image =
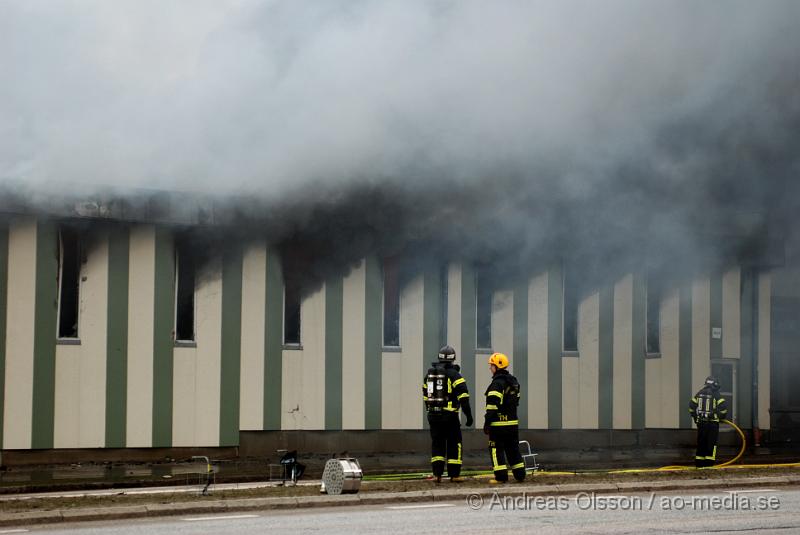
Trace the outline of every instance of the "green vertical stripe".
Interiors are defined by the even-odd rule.
[[[343,318],[343,278],[339,276],[332,276],[326,281],[325,292],[325,413],[325,429],[330,430],[341,430],[343,418]]]
[[[127,382],[128,309],[129,285],[129,228],[115,226],[110,231],[108,237],[108,291],[107,314],[106,387],[105,446],[111,448],[121,448],[126,446]]]
[[[644,429],[646,424],[645,418],[646,412],[645,405],[646,401],[645,388],[645,362],[646,356],[645,343],[646,318],[645,313],[646,301],[645,280],[641,273],[634,273],[633,278],[632,334],[632,373],[631,396],[631,421],[633,429]]]
[[[48,449],[53,447],[55,388],[55,349],[57,322],[58,232],[56,225],[50,222],[38,222],[36,242],[36,273],[33,370],[32,449]]]
[[[423,275],[423,342],[420,378],[425,377],[430,363],[438,359],[438,351],[447,341],[440,338],[442,331],[442,271],[439,266],[426,266]],[[428,428],[427,411],[424,404],[420,403],[420,409],[423,414],[423,428]]]
[[[737,378],[738,387],[737,391],[738,399],[736,399],[737,407],[736,418],[746,426],[750,427],[752,421],[753,365],[753,359],[757,357],[754,353],[754,322],[757,322],[755,313],[757,305],[754,300],[757,295],[757,283],[753,270],[746,270],[741,270],[740,287],[740,355]]]
[[[220,433],[219,446],[239,446],[240,412],[241,333],[242,285],[243,256],[241,249],[233,249],[226,252],[223,257],[222,274],[221,364],[220,373]]]
[[[460,353],[461,372],[468,385],[469,391],[473,400],[484,393],[477,390],[478,379],[476,375],[475,360],[476,330],[476,291],[474,270],[470,266],[462,264],[461,269],[461,326]],[[485,367],[482,372],[486,374],[481,380],[481,384],[488,383],[488,371]],[[476,407],[476,402],[472,401],[472,406]]]
[[[688,403],[693,394],[692,388],[692,288],[691,283],[680,288],[679,320],[679,405],[680,428],[692,428],[692,421],[688,411]]]
[[[7,297],[8,263],[8,228],[4,222],[0,227],[0,451],[3,445],[4,411],[5,387],[5,369],[6,347]]]
[[[713,273],[710,278],[710,322],[711,328],[722,328],[722,273]],[[710,359],[718,359],[723,357],[722,352],[722,338],[712,338],[710,333],[705,334],[710,337]]]
[[[547,313],[548,317],[547,340],[548,383],[548,429],[562,429],[562,423],[562,333],[563,311],[563,283],[561,265],[552,267],[548,272],[548,298]]]
[[[172,447],[173,395],[173,353],[174,343],[173,338],[175,286],[175,262],[173,236],[168,229],[155,227],[155,268],[154,303],[153,375],[152,440],[153,447]]]
[[[599,338],[598,342],[599,352],[599,378],[598,423],[600,429],[613,429],[613,336],[614,314],[614,284],[602,287],[599,294]]]
[[[528,281],[522,281],[514,288],[513,301],[513,363],[514,373],[520,384],[522,396],[518,410],[520,428],[529,428],[528,411],[528,400],[530,395],[528,377]]]
[[[760,374],[764,372],[759,368],[759,332],[761,317],[760,296],[761,298],[760,271],[754,267],[751,273],[753,289],[752,302],[752,324],[746,327],[751,329],[752,335],[752,344],[751,355],[754,360],[753,367],[755,371],[755,375],[751,378],[751,404],[752,418],[755,426],[761,428],[767,428],[771,425],[769,421],[761,421],[759,417],[759,407],[758,392],[760,385],[769,384],[770,377],[766,376],[762,382]]]
[[[382,425],[382,316],[382,272],[380,264],[377,258],[370,256],[365,259],[365,429],[380,429]]]
[[[263,412],[265,430],[281,430],[282,382],[283,294],[283,280],[280,256],[275,248],[268,247],[266,264],[265,329],[264,403]]]

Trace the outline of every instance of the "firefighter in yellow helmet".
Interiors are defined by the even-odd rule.
[[[508,481],[508,471],[510,468],[517,482],[523,481],[526,475],[525,466],[519,447],[519,425],[517,411],[520,398],[520,386],[518,380],[508,372],[509,361],[508,357],[501,353],[493,353],[489,359],[489,367],[493,376],[490,384],[486,391],[486,410],[484,424],[484,433],[489,434],[489,446],[494,474],[493,483],[504,483]]]

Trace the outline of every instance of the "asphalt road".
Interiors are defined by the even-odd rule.
[[[385,505],[366,508],[350,507],[283,511],[268,511],[249,514],[199,515],[152,520],[141,519],[99,523],[30,527],[29,533],[120,535],[149,534],[208,534],[234,535],[262,533],[381,533],[395,535],[406,533],[522,533],[599,534],[724,533],[758,532],[782,534],[800,533],[800,488],[763,488],[709,493],[663,492],[650,494],[610,495],[585,494],[557,497],[504,498],[500,490],[495,497],[446,503]],[[0,528],[0,534],[24,532]]]

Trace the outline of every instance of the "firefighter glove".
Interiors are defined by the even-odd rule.
[[[471,415],[469,415],[466,417],[466,421],[465,423],[466,427],[471,427],[473,424],[473,419]]]

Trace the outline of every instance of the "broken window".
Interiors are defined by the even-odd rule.
[[[283,343],[287,345],[300,345],[301,341],[301,288],[298,280],[294,277],[288,277],[284,282],[284,323],[283,321],[284,332]]]
[[[492,302],[493,290],[488,279],[486,272],[478,269],[476,277],[476,348],[481,349],[491,349],[492,345],[492,331],[491,327],[492,315]]]
[[[660,353],[660,319],[661,289],[654,277],[648,276],[646,287],[646,352],[652,354],[656,354]]]
[[[176,248],[176,276],[175,337],[176,341],[195,341],[195,283],[196,275],[195,262],[187,246],[180,244]]]
[[[59,285],[58,302],[58,338],[79,338],[79,304],[81,260],[80,240],[77,231],[63,226],[59,233],[59,272],[58,281]]]
[[[569,273],[565,266],[563,273],[563,352],[574,352],[578,351],[578,290],[575,276]]]

